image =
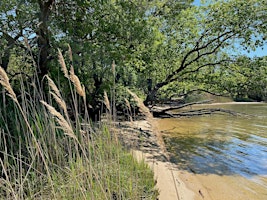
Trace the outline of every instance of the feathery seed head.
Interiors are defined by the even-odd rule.
[[[68,52],[70,61],[73,62],[72,50],[69,44],[68,45]]]
[[[15,101],[17,101],[16,95],[13,90],[9,82],[9,79],[5,71],[1,66],[0,69],[0,83],[6,90],[7,91],[9,96]]]
[[[64,58],[60,50],[58,48],[58,59],[61,66],[61,69],[64,74],[65,77],[69,79],[68,71],[66,66]]]
[[[75,75],[73,66],[71,66],[70,71],[70,79],[74,85],[78,94],[82,97],[85,98],[85,87],[81,85],[79,78]]]
[[[104,91],[104,103],[109,112],[111,112],[111,108],[110,104],[106,91]]]
[[[45,75],[48,81],[49,86],[51,87],[52,91],[54,91],[57,96],[61,98],[61,96],[60,92],[57,87],[53,80],[47,75]]]
[[[68,113],[67,112],[67,107],[65,102],[62,97],[59,90],[53,80],[47,75],[46,76],[47,80],[48,78],[48,83],[53,92],[50,92],[50,93],[53,97],[59,106],[63,109],[64,113],[67,117]]]
[[[56,110],[55,108],[48,104],[44,101],[41,100],[40,102],[47,108],[50,113],[51,114],[53,115],[60,126],[60,130],[61,129],[64,131],[65,135],[66,135],[76,140],[78,140],[73,131],[71,127],[61,114],[57,111]]]
[[[53,97],[57,103],[63,110],[65,115],[68,116],[67,107],[65,101],[54,93],[55,92],[50,92],[50,93]]]

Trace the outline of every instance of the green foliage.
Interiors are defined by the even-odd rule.
[[[92,107],[97,108],[104,90],[109,91],[114,87],[114,80],[111,66],[114,60],[116,64],[116,82],[126,87],[135,88],[149,97],[164,95],[166,88],[174,93],[179,93],[186,88],[176,88],[186,84],[192,88],[206,89],[210,86],[220,84],[218,72],[208,75],[208,71],[222,71],[236,59],[231,56],[232,52],[241,48],[250,51],[265,44],[266,34],[266,2],[257,0],[249,0],[245,2],[241,0],[232,0],[208,1],[199,6],[191,6],[192,1],[178,0],[180,1],[160,0],[146,1],[142,0],[126,1],[122,0],[112,1],[62,1],[19,1],[15,0],[9,1],[3,0],[0,5],[1,11],[0,33],[1,47],[0,51],[2,66],[7,69],[6,62],[11,74],[15,74],[19,70],[31,74],[33,67],[45,72],[46,67],[51,76],[64,82],[59,72],[56,53],[58,46],[62,50],[68,66],[73,65],[76,73],[86,88],[88,96],[87,98]],[[147,79],[152,79],[153,91],[147,91]],[[218,86],[212,87],[212,92],[226,92]],[[68,59],[68,43],[72,47],[72,59]],[[63,87],[67,84],[62,84],[62,90],[69,91]],[[44,8],[49,4],[49,12]],[[25,43],[23,38],[27,38],[29,43]]]
[[[258,58],[253,58],[253,59],[246,57],[242,56],[237,59],[236,64],[233,64],[226,70],[221,74],[222,79],[221,86],[231,94],[234,98],[239,100],[241,99],[261,101],[266,101],[266,89],[267,81],[266,77],[267,69],[266,57]]]
[[[140,0],[100,0],[95,1],[69,0],[42,0],[38,1],[28,0],[1,0],[0,5],[0,64],[8,73],[18,97],[19,106],[11,101],[5,95],[1,97],[0,129],[1,141],[2,169],[10,179],[7,183],[0,185],[2,195],[17,198],[38,198],[42,195],[49,198],[92,198],[96,199],[118,197],[137,199],[142,195],[154,197],[152,176],[146,167],[136,163],[129,154],[124,152],[107,131],[93,131],[89,128],[83,128],[84,124],[90,124],[89,119],[100,114],[104,90],[109,94],[112,104],[123,110],[127,109],[124,101],[129,97],[125,91],[129,88],[147,101],[157,98],[167,99],[177,97],[192,101],[196,96],[187,96],[194,91],[205,91],[218,94],[228,94],[237,99],[251,99],[261,101],[267,99],[266,57],[250,59],[231,55],[238,47],[250,51],[265,44],[266,34],[266,2],[257,0],[227,0],[211,1],[199,7],[190,5],[193,1],[154,0],[150,1]],[[68,104],[67,110],[72,112],[70,118],[74,121],[67,120],[77,140],[70,139],[59,126],[39,101],[46,100],[58,110],[62,109],[52,98],[45,80],[37,83],[34,75],[36,70],[40,77],[47,73],[59,84],[59,89]],[[62,50],[68,71],[73,66],[75,73],[80,79],[87,93],[86,103],[74,93],[74,86],[62,75],[57,54],[57,47]],[[148,90],[148,79],[152,81],[152,88]],[[87,193],[93,188],[95,193]],[[37,151],[39,143],[41,150]],[[88,137],[83,136],[85,131]]]
[[[220,87],[221,73],[229,67],[235,60],[231,55],[238,43],[244,48],[252,50],[264,44],[264,39],[266,35],[266,31],[261,28],[267,25],[263,14],[266,9],[266,5],[261,1],[254,1],[252,0],[245,3],[242,1],[218,1],[210,2],[204,6],[187,8],[175,16],[176,24],[173,20],[166,21],[162,28],[162,32],[164,36],[162,44],[166,44],[164,51],[158,51],[158,56],[155,60],[156,66],[153,72],[157,72],[154,89],[147,98],[148,102],[156,94],[167,89],[160,89],[165,86],[174,92],[176,86],[176,93],[182,92],[186,88],[179,88],[179,85],[189,84],[192,90],[199,89],[207,89],[213,92],[225,94],[226,90]],[[261,75],[265,78],[265,74]],[[156,68],[160,69],[158,72]]]

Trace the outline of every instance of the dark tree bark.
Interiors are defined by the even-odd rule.
[[[49,17],[51,13],[52,7],[55,1],[56,0],[49,0],[47,1],[43,0],[39,0],[38,2],[40,10],[39,17],[39,22],[36,33],[38,38],[37,41],[39,50],[38,61],[37,59],[38,68],[38,72],[40,76],[41,77],[48,73],[48,58],[50,54],[50,43],[49,36],[48,23]]]
[[[5,70],[7,70],[10,58],[10,51],[14,46],[17,41],[22,35],[22,29],[21,32],[13,38],[8,33],[4,32],[2,32],[4,38],[6,39],[7,43],[7,47],[4,51],[4,54],[1,59],[1,67]],[[20,46],[24,48],[23,44],[22,46],[21,44]]]
[[[8,49],[4,54],[1,60],[2,61],[1,66],[6,72],[9,63],[10,53]]]

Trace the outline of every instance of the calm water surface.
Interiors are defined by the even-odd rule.
[[[165,140],[169,151],[173,153],[173,161],[179,164],[180,168],[198,174],[211,174],[233,176],[241,176],[252,182],[257,184],[261,189],[261,191],[266,191],[265,195],[267,200],[267,104],[229,104],[225,105],[211,105],[208,107],[218,107],[254,115],[249,117],[238,117],[225,114],[221,115],[214,115],[188,118],[172,119],[159,119],[160,130],[166,134]]]

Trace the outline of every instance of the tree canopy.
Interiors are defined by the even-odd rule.
[[[249,96],[262,96],[255,98],[263,100],[266,91],[262,91],[255,94],[248,92],[259,85],[263,89],[266,85],[266,58],[252,60],[236,55],[235,50],[249,51],[264,45],[267,34],[266,2],[257,0],[224,0],[204,2],[201,6],[194,6],[192,1],[179,0],[175,1],[165,0],[154,0],[150,1],[140,0],[125,1],[121,0],[111,0],[91,1],[71,0],[67,1],[59,0],[3,0],[0,4],[0,58],[1,66],[14,77],[19,71],[29,75],[36,69],[40,77],[48,73],[54,76],[58,75],[60,69],[57,59],[57,48],[62,52],[66,60],[67,66],[73,65],[75,72],[80,78],[87,90],[89,102],[95,110],[91,112],[99,112],[100,107],[98,105],[103,95],[104,90],[109,91],[116,86],[118,94],[127,86],[145,97],[145,103],[149,104],[161,96],[171,97],[176,94],[180,95],[192,91],[201,90],[216,94],[229,94],[235,97],[242,95]],[[117,68],[113,72],[111,65],[114,61]],[[249,76],[253,76],[253,79],[245,79]],[[68,54],[70,50],[70,45],[72,56]]]

